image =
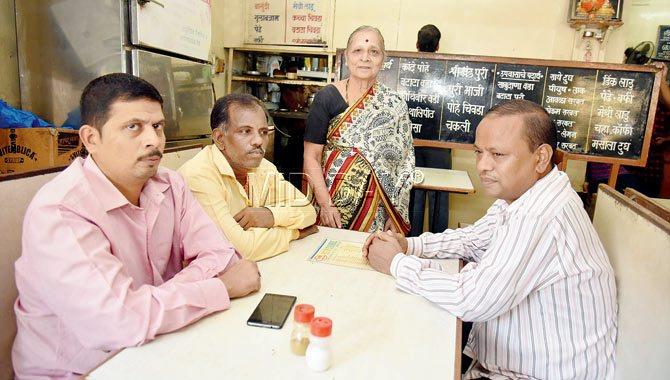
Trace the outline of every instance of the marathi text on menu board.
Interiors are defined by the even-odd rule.
[[[325,12],[329,9],[330,0],[309,0],[305,1],[285,0],[247,0],[247,33],[246,42],[256,44],[279,44],[302,45],[325,45],[324,39],[326,22]]]
[[[656,54],[655,58],[658,60],[670,61],[670,25],[660,25],[658,30],[658,34],[656,46]]]
[[[443,96],[439,92],[443,82],[443,75],[446,62],[442,61],[407,58],[400,58],[399,65],[399,77],[397,85],[398,94],[407,102],[409,114],[412,120],[412,128],[415,138],[429,138],[439,132]]]
[[[494,63],[456,62],[449,65],[445,72],[445,87],[444,94],[445,98],[440,133],[436,138],[449,141],[469,143],[476,127],[482,119],[485,112],[490,106],[490,100],[492,92],[492,84],[491,79],[494,74]]]
[[[324,20],[322,5],[320,1],[287,1],[287,11],[286,42],[292,44],[306,45],[317,44],[324,44],[323,38]]]
[[[284,42],[285,36],[285,1],[268,1],[248,0],[247,5],[248,24],[247,29],[247,35],[246,39],[248,43],[263,44],[279,44]]]
[[[526,99],[542,105],[554,120],[558,134],[558,148],[571,153],[627,159],[641,159],[654,78],[654,72],[643,72],[501,63],[444,59],[432,59],[396,56],[387,56],[378,80],[396,91],[407,102],[414,138],[471,144],[474,143],[476,127],[489,109],[500,102],[515,99]],[[348,75],[345,65],[341,65],[342,78]]]

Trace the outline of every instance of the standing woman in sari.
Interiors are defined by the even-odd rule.
[[[377,81],[385,56],[383,37],[377,28],[362,25],[352,33],[347,42],[346,61],[350,74],[348,78],[327,86],[317,93],[308,116],[304,142],[304,169],[315,196],[321,225],[360,231],[391,230],[405,234],[409,231],[408,207],[410,190],[413,184],[414,155],[407,104],[398,95]]]

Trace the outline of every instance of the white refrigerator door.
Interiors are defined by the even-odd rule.
[[[198,59],[209,62],[209,54],[211,42],[211,11],[210,0],[130,0],[130,19],[131,41],[133,45],[149,47]]]

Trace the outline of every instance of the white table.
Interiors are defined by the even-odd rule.
[[[347,379],[390,379],[453,378],[460,367],[460,324],[455,317],[422,298],[397,291],[393,278],[376,272],[311,262],[306,259],[326,237],[351,241],[363,241],[367,234],[320,227],[318,233],[292,243],[288,252],[259,263],[262,279],[262,290],[254,295],[233,301],[229,310],[215,314],[177,332],[161,336],[144,346],[125,349],[89,374],[89,379]],[[329,316],[333,321],[332,347],[334,357],[331,369],[322,373],[313,372],[306,366],[304,357],[292,355],[289,340],[292,323],[292,314],[282,330],[246,326],[246,320],[266,292],[298,296],[298,303],[309,303],[315,306],[317,316]],[[458,260],[449,260],[444,263],[445,270],[455,273],[458,269]]]
[[[415,168],[424,174],[424,180],[420,183],[414,184],[413,189],[417,189],[439,191],[444,191],[458,193],[474,193],[475,191],[474,187],[467,171],[456,170],[435,168],[419,167]]]

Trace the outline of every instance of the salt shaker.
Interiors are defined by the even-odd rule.
[[[295,306],[294,311],[294,318],[293,329],[290,338],[290,344],[292,352],[297,355],[304,356],[309,343],[310,333],[310,323],[314,317],[315,310],[313,306],[308,304],[300,304]]]
[[[331,366],[332,354],[330,346],[330,338],[332,331],[332,322],[329,318],[323,317],[317,317],[312,320],[310,327],[310,341],[306,351],[306,363],[310,369],[321,372],[326,370]]]

